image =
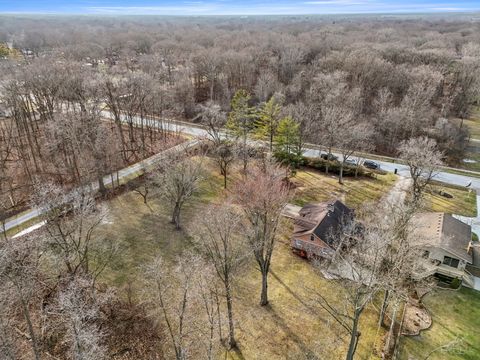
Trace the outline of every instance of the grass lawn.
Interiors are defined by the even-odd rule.
[[[174,225],[170,223],[170,215],[167,211],[165,205],[158,197],[152,196],[148,197],[148,206],[143,203],[143,199],[138,193],[131,191],[116,197],[105,204],[108,214],[100,229],[104,236],[113,237],[118,240],[118,253],[110,263],[102,275],[102,280],[117,287],[135,291],[142,265],[148,264],[153,258],[161,254],[167,260],[172,261],[191,245],[188,229],[191,220],[196,212],[213,200],[218,197],[222,189],[223,179],[213,171],[213,164],[207,160],[207,166],[212,170],[201,184],[198,194],[193,198],[192,202],[186,205],[181,215],[183,227],[179,232],[175,230]]]
[[[400,344],[400,360],[406,360],[410,357],[414,359],[424,359],[431,351],[460,337],[463,341],[451,351],[447,353],[443,352],[434,352],[429,358],[429,360],[475,360],[480,359],[480,343],[478,339],[480,328],[480,292],[469,289],[463,288],[459,291],[443,290],[437,290],[435,293],[427,295],[424,300],[424,304],[431,313],[433,318],[433,323],[430,329],[422,332],[419,336],[413,337],[403,338]]]
[[[297,186],[296,198],[294,202],[298,205],[302,206],[308,202],[323,201],[335,198],[340,198],[349,206],[355,208],[366,202],[371,202],[378,201],[393,185],[397,179],[396,175],[389,173],[385,175],[376,175],[376,179],[364,178],[360,179],[348,178],[344,178],[344,185],[338,184],[338,177],[332,175],[326,176],[324,173],[309,169],[299,171],[293,180]]]
[[[480,139],[480,107],[475,107],[477,108],[472,109],[472,112],[470,118],[463,121],[463,124],[469,128],[470,134],[472,139]]]
[[[477,213],[476,193],[473,191],[469,192],[468,190],[442,185],[431,185],[426,193],[425,200],[425,207],[427,211],[443,212],[461,215],[471,217],[475,217]],[[454,197],[450,199],[440,195],[438,191],[443,191],[453,196]]]
[[[343,288],[321,276],[309,262],[293,254],[290,249],[289,240],[292,224],[286,221],[273,256],[269,284],[270,306],[262,307],[258,306],[261,281],[260,274],[252,261],[237,278],[234,303],[239,349],[226,355],[231,359],[343,359],[347,343],[347,334],[328,314],[312,301],[309,289],[314,288],[320,291],[334,303],[341,301]],[[183,213],[183,230],[175,231],[169,216],[160,200],[153,197],[150,201],[153,212],[142,202],[141,196],[134,192],[127,192],[106,203],[109,214],[101,229],[105,236],[110,236],[118,240],[119,252],[106,269],[101,280],[118,287],[119,295],[137,297],[141,289],[141,267],[159,255],[170,261],[191,245],[189,234],[192,218],[203,210],[206,205],[222,195],[222,179],[218,174],[218,170],[211,161],[207,161],[208,175],[196,197]],[[365,201],[377,201],[394,183],[395,175],[380,176],[376,179],[346,179],[343,187],[338,184],[338,179],[329,177],[317,172],[301,170],[294,180],[297,185],[295,203],[300,204],[310,201],[320,201],[337,196],[343,197],[348,205],[355,206]],[[378,303],[367,308],[360,325],[362,333],[357,355],[357,359],[379,359],[380,342],[383,331],[376,326],[378,314]],[[239,178],[239,174],[235,173],[232,178]]]
[[[260,274],[253,266],[246,275],[239,277],[237,291],[234,305],[238,320],[237,331],[239,350],[228,354],[230,359],[344,359],[348,337],[345,331],[323,310],[316,303],[308,289],[312,288],[322,292],[333,304],[341,304],[342,288],[320,275],[308,261],[292,254],[286,235],[277,245],[272,260],[272,265],[269,277],[269,296],[270,304],[267,308],[258,306],[260,298]],[[357,359],[380,359],[381,340],[384,330],[378,331],[377,323],[378,313],[373,305],[368,307],[364,314],[360,325],[362,334],[357,353]]]

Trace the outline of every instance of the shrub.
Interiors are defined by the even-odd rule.
[[[451,281],[450,286],[453,289],[458,289],[460,286],[462,282],[459,278],[455,278]]]
[[[321,171],[325,171],[327,165],[328,163],[329,172],[338,175],[340,171],[340,163],[337,161],[329,161],[324,159],[318,158],[306,158],[306,166],[308,166]],[[345,176],[355,176],[355,166],[349,164],[345,164],[343,174]],[[364,167],[359,167],[358,172],[358,176],[362,176],[366,174]]]
[[[297,169],[302,166],[306,165],[306,158],[301,155],[294,154],[285,152],[275,152],[274,155],[277,161],[284,165],[288,165],[293,170]]]

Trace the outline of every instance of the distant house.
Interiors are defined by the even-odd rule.
[[[457,278],[463,281],[463,284],[470,287],[474,287],[474,276],[468,271],[467,266],[473,266],[473,252],[471,246],[471,226],[455,218],[450,214],[435,212],[417,214],[413,219],[417,240],[419,245],[423,250],[424,261],[420,267],[421,269],[418,275],[424,277],[432,275],[436,275],[448,281]]]
[[[313,204],[308,204],[301,208],[297,216],[294,221],[294,229],[291,241],[291,245],[294,252],[304,257],[317,257],[330,258],[334,253],[337,246],[335,234],[343,223],[352,220],[354,215],[353,210],[350,209],[340,201],[335,200],[326,202]]]

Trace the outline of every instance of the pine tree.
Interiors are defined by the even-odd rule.
[[[236,138],[242,138],[242,151],[241,149],[243,160],[244,172],[246,172],[248,159],[247,142],[248,136],[251,132],[253,128],[253,109],[249,106],[250,94],[245,90],[238,90],[235,94],[231,101],[231,110],[228,116],[227,124],[227,128],[232,135]]]
[[[275,138],[274,137],[275,153],[275,157],[282,162],[289,165],[293,169],[298,167],[302,159],[302,146],[299,123],[294,120],[291,116],[287,116],[279,121]]]
[[[263,103],[258,112],[256,124],[256,135],[261,139],[269,141],[270,145],[270,151],[274,150],[273,149],[273,144],[275,135],[278,129],[281,106],[275,96],[272,96],[269,101]]]

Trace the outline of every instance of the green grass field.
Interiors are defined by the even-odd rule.
[[[437,290],[435,293],[426,295],[424,299],[424,303],[432,315],[433,321],[432,327],[415,337],[407,337],[403,338],[400,344],[400,359],[403,360],[413,359],[417,360],[423,359],[435,349],[439,349],[431,354],[428,360],[475,360],[480,359],[480,343],[478,339],[480,328],[480,292],[469,289],[463,288],[459,291],[447,290]],[[438,348],[453,342],[458,343],[449,351],[442,351]]]

